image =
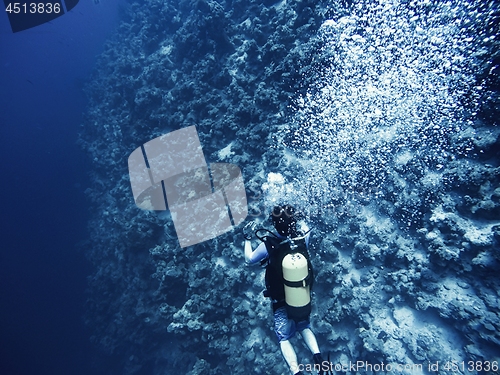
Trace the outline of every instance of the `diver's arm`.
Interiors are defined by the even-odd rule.
[[[245,240],[244,248],[245,260],[247,264],[248,264],[252,263],[250,262],[251,256],[253,252],[250,240]]]
[[[259,245],[255,250],[255,251],[252,250],[251,241],[247,240],[245,240],[244,250],[245,256],[245,261],[249,264],[254,264],[259,262],[268,256],[267,249],[264,243],[259,244]]]

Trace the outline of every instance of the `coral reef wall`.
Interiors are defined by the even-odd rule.
[[[102,55],[87,90],[90,103],[79,141],[92,162],[93,186],[87,190],[92,216],[87,252],[95,270],[89,278],[88,322],[96,345],[122,359],[122,374],[288,374],[273,333],[269,302],[263,296],[263,270],[244,265],[242,236],[238,230],[189,248],[180,248],[168,212],[145,212],[135,207],[128,177],[127,158],[141,144],[176,129],[196,124],[207,162],[231,162],[241,167],[249,196],[250,218],[267,228],[266,213],[273,204],[284,199],[298,205],[314,228],[311,253],[316,272],[312,325],[321,346],[337,369],[352,362],[394,365],[376,373],[449,373],[445,366],[455,360],[456,374],[493,373],[484,367],[500,360],[500,317],[498,272],[500,261],[499,77],[498,5],[494,2],[383,1],[174,1],[148,0],[131,2],[124,21]],[[300,340],[293,340],[301,363],[313,361]],[[372,369],[346,367],[344,374],[373,373]],[[437,371],[428,370],[439,360]]]

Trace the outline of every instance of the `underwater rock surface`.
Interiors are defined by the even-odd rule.
[[[393,364],[394,368],[374,371],[347,368],[341,373],[449,374],[445,363],[462,363],[453,374],[481,373],[478,363],[500,361],[499,271],[500,260],[499,73],[499,4],[479,1],[278,1],[149,1],[131,2],[127,18],[107,47],[87,88],[90,105],[79,141],[93,163],[93,186],[87,192],[93,213],[87,252],[96,269],[89,280],[87,321],[93,332],[92,340],[105,351],[123,358],[122,374],[288,374],[274,335],[269,301],[262,296],[264,270],[244,265],[242,233],[237,230],[192,247],[180,248],[168,212],[143,212],[134,205],[127,169],[127,156],[144,142],[174,130],[196,124],[207,161],[236,163],[242,170],[247,189],[251,219],[268,228],[267,213],[274,203],[286,200],[302,210],[313,228],[310,252],[316,275],[311,322],[321,348],[336,366],[361,361],[371,364]],[[300,339],[292,340],[301,363],[313,361]],[[428,368],[439,361],[437,372]]]

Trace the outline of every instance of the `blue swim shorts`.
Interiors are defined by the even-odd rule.
[[[274,312],[274,329],[277,336],[279,342],[286,340],[294,336],[296,331],[301,331],[307,328],[310,328],[310,324],[309,319],[303,320],[297,322],[292,319],[289,319],[286,309],[286,306],[282,306]]]

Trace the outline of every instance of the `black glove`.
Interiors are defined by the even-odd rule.
[[[251,240],[253,234],[254,234],[256,223],[253,221],[251,221],[244,226],[243,231],[243,235],[246,240]]]

